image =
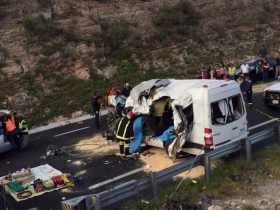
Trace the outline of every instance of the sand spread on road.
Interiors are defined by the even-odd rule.
[[[87,156],[105,155],[113,154],[119,152],[119,147],[117,142],[109,141],[104,138],[100,135],[97,135],[91,138],[84,139],[74,146],[77,151],[83,152],[87,154]],[[151,153],[144,156],[143,154],[140,155],[140,159],[144,164],[143,170],[147,172],[152,171],[157,172],[172,166],[186,160],[189,156],[177,159],[173,162],[168,156],[163,148],[149,147],[147,150]],[[204,166],[199,166],[194,168],[189,172],[187,176],[191,178],[197,177],[205,174]],[[222,160],[211,161],[211,168],[217,167],[218,165],[222,164]],[[185,172],[177,176],[183,177],[187,175],[188,168],[187,167]],[[193,155],[189,157],[194,157]]]

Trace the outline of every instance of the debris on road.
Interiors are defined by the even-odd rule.
[[[45,160],[46,158],[46,156],[44,155],[40,157],[40,158]]]
[[[141,154],[144,156],[145,156],[151,153],[150,152],[149,150],[146,151]]]

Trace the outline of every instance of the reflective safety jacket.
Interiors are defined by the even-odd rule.
[[[10,132],[16,129],[16,127],[12,120],[11,119],[7,119],[9,120],[5,121],[6,127],[7,132]]]
[[[126,117],[122,117],[118,123],[117,122],[116,129],[116,138],[119,140],[130,140],[134,138],[133,126],[133,122],[129,119]]]
[[[28,129],[27,124],[25,120],[23,120],[19,122],[19,128],[21,133],[28,133]]]
[[[236,70],[236,68],[234,65],[233,67],[229,67],[228,70],[228,74],[230,75],[234,75]]]

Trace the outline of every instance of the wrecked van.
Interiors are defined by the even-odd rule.
[[[246,108],[240,89],[236,81],[214,80],[188,80],[166,79],[154,79],[140,83],[134,87],[126,101],[125,107],[131,110],[138,116],[134,122],[135,141],[130,145],[133,147],[148,145],[165,148],[170,158],[176,159],[177,154],[181,151],[196,155],[211,149],[215,149],[247,137],[248,133]]]

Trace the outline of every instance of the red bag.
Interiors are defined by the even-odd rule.
[[[61,176],[56,176],[52,177],[52,179],[56,187],[60,187],[64,186],[64,182]]]

